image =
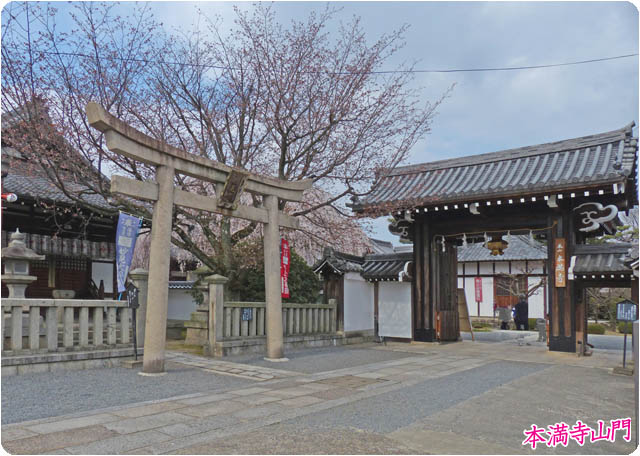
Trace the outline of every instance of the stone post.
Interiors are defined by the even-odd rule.
[[[216,343],[223,341],[224,297],[224,286],[228,282],[228,278],[216,274],[208,276],[203,279],[208,285],[209,290],[208,295],[208,352],[212,355],[216,355]]]
[[[149,274],[147,270],[141,268],[137,268],[129,272],[129,277],[138,290],[138,300],[139,306],[136,312],[136,328],[137,347],[140,348],[144,346],[146,319],[148,289],[148,280]]]
[[[268,222],[264,227],[264,241],[265,286],[266,308],[266,359],[270,361],[285,361],[283,349],[283,334],[280,271],[280,240],[278,218],[278,197],[273,195],[264,195],[264,206],[268,212]]]
[[[174,195],[174,188],[173,184],[175,169],[167,166],[159,165],[156,169],[156,179],[158,186],[158,198],[154,205],[151,236],[149,282],[146,323],[142,374],[158,374],[165,373],[164,369],[168,299],[168,287],[170,252],[170,243],[172,228],[172,218]]]

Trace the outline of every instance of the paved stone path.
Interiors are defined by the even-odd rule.
[[[534,423],[543,426],[554,424],[556,419],[592,421],[597,418],[633,416],[633,383],[630,378],[610,375],[611,360],[605,357],[581,358],[570,355],[536,351],[534,347],[512,347],[510,352],[495,352],[486,344],[459,343],[447,345],[429,344],[389,344],[375,349],[409,352],[404,358],[309,374],[296,373],[278,369],[232,363],[173,353],[170,360],[212,371],[212,375],[238,375],[256,380],[252,385],[194,394],[2,426],[2,445],[9,453],[86,454],[162,454],[315,454],[319,453],[376,454],[439,453],[524,453],[522,430]],[[617,443],[556,449],[555,453],[630,453],[634,446],[618,439]]]
[[[281,369],[274,369],[258,366],[223,361],[216,359],[206,358],[191,354],[172,351],[167,351],[165,356],[168,361],[199,368],[218,374],[234,376],[259,381],[290,377],[301,375],[297,372],[291,372]]]

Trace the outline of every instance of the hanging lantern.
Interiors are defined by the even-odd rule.
[[[508,242],[502,239],[501,235],[496,236],[492,236],[492,239],[485,246],[491,251],[491,255],[494,256],[503,255],[504,251],[508,246]]]

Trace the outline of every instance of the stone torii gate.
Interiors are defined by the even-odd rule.
[[[112,176],[110,192],[152,202],[154,206],[152,220],[149,277],[143,364],[142,373],[147,374],[164,374],[169,266],[169,253],[172,228],[172,214],[174,205],[236,217],[264,224],[264,245],[266,312],[267,357],[272,360],[283,359],[283,339],[281,289],[280,283],[279,230],[280,226],[299,229],[299,220],[278,210],[278,200],[300,201],[304,190],[312,186],[311,180],[291,182],[261,176],[227,166],[200,156],[189,153],[147,136],[111,115],[98,104],[88,102],[86,109],[89,125],[104,133],[107,146],[111,151],[156,167],[156,182],[145,182],[118,176]],[[184,191],[174,186],[175,173],[186,175],[214,183],[216,187],[216,198]],[[236,204],[242,190],[263,196],[263,208]]]

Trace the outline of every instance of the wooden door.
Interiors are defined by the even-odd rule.
[[[456,341],[460,338],[457,287],[457,251],[456,246],[450,243],[446,243],[443,251],[442,242],[435,242],[432,253],[435,259],[435,275],[436,279],[433,285],[435,308],[438,319],[438,330],[440,341]]]

